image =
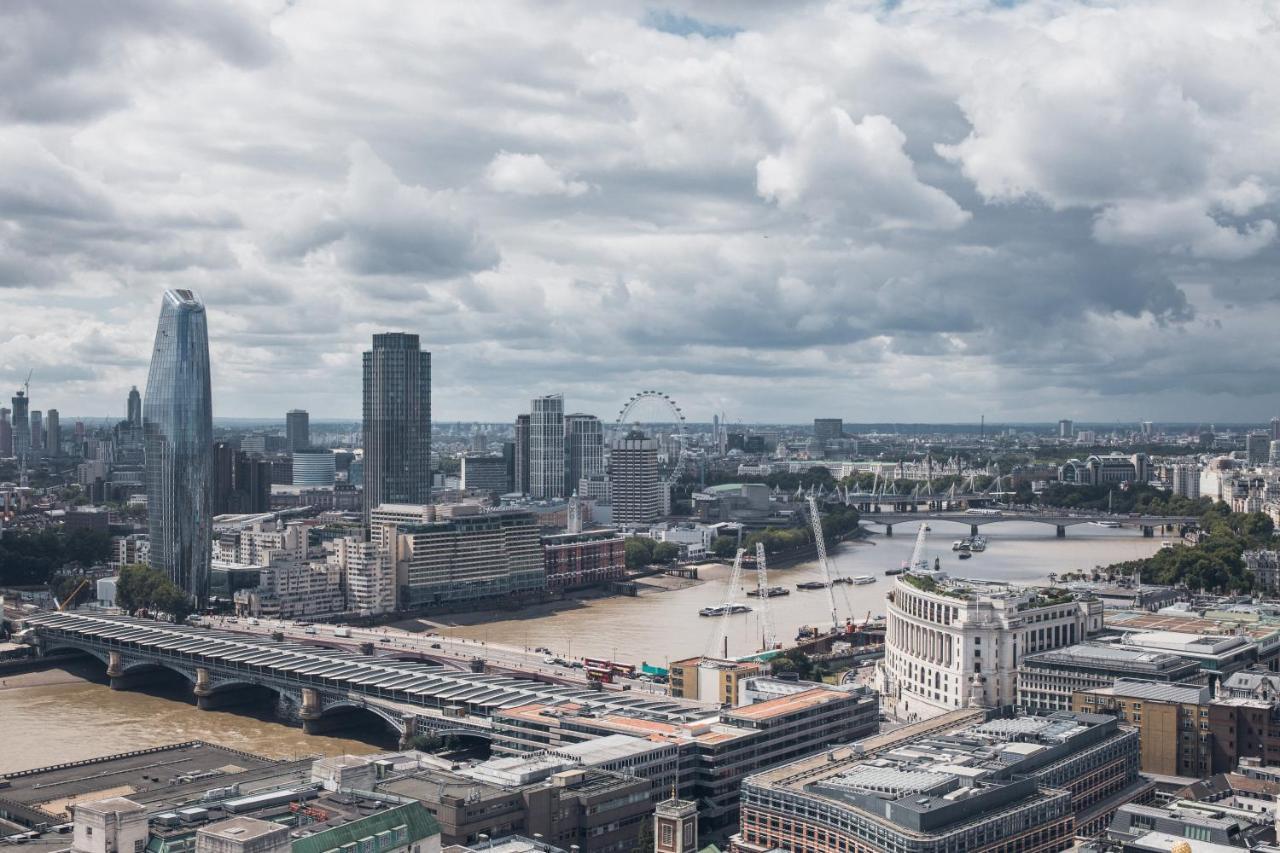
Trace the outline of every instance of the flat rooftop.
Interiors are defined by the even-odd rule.
[[[824,687],[816,687],[805,691],[782,696],[765,701],[732,709],[724,713],[727,719],[768,720],[819,707],[836,702],[847,702],[853,694]]]
[[[1268,637],[1280,631],[1280,625],[1261,625],[1251,622],[1202,618],[1196,615],[1165,615],[1136,611],[1110,611],[1105,614],[1105,623],[1108,628],[1123,630],[1163,631],[1187,634],[1201,634],[1222,635],[1232,633],[1243,627],[1246,636],[1256,640]]]

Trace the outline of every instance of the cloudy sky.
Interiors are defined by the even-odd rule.
[[[78,414],[122,414],[129,384],[143,385],[162,289],[194,288],[209,306],[216,416],[275,416],[299,406],[319,417],[359,417],[359,356],[376,330],[415,331],[433,353],[437,419],[510,419],[533,394],[564,392],[569,408],[612,416],[631,391],[656,387],[679,399],[690,417],[790,421],[833,415],[852,420],[1249,420],[1280,414],[1280,246],[1280,28],[1275,5],[1263,2],[842,2],[461,0],[456,2],[13,0],[0,5],[0,384],[6,398],[32,368],[34,406]]]

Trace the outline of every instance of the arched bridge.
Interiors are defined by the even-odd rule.
[[[861,515],[860,520],[866,523],[884,525],[887,535],[892,535],[893,524],[913,522],[948,522],[970,526],[970,535],[976,535],[980,526],[1002,522],[1019,521],[1035,522],[1055,526],[1058,537],[1065,536],[1065,529],[1070,526],[1090,523],[1139,527],[1145,536],[1153,536],[1156,528],[1177,526],[1197,522],[1197,516],[1153,515],[1071,514],[1060,512],[1042,512],[993,510],[974,512],[874,512]]]
[[[27,619],[28,639],[44,655],[68,649],[87,653],[106,663],[112,689],[126,689],[150,681],[160,670],[174,671],[191,682],[200,708],[211,709],[242,703],[247,691],[270,690],[301,719],[307,733],[320,733],[342,725],[344,717],[362,709],[384,720],[405,741],[419,733],[460,734],[492,739],[492,714],[499,709],[534,703],[553,704],[571,702],[605,712],[622,710],[658,716],[687,714],[691,703],[641,694],[596,691],[494,673],[450,671],[431,664],[389,659],[124,616],[103,616],[70,612],[44,614]]]

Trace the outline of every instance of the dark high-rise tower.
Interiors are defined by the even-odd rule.
[[[208,599],[211,549],[212,455],[211,393],[206,315],[202,301],[190,290],[167,290],[163,297],[146,389],[143,416],[151,566],[165,573],[200,605]]]
[[[293,452],[310,447],[309,422],[309,415],[307,411],[295,409],[286,412],[286,443],[288,451]]]
[[[522,414],[517,416],[514,429],[513,456],[513,491],[522,494],[529,494],[530,460],[530,415]]]
[[[418,335],[402,333],[374,334],[372,350],[363,354],[363,394],[364,512],[366,524],[373,509],[384,503],[425,504],[430,502],[431,401],[430,352],[421,352]]]
[[[50,409],[46,411],[45,430],[45,447],[46,455],[52,458],[61,457],[61,437],[59,415],[58,409]]]
[[[565,496],[577,493],[580,480],[584,478],[602,477],[605,473],[603,427],[598,417],[586,414],[572,414],[564,416],[565,449]]]
[[[8,458],[14,456],[13,445],[13,432],[12,425],[9,418],[10,410],[0,406],[0,458]]]
[[[24,392],[20,389],[12,399],[13,409],[13,448],[15,457],[23,459],[29,455],[31,450],[31,440],[29,416],[29,401]]]
[[[32,459],[44,456],[45,445],[44,436],[43,413],[38,410],[32,410],[29,417],[30,447]]]
[[[135,385],[133,386],[128,394],[127,403],[127,421],[131,427],[140,428],[143,420],[141,395]]]

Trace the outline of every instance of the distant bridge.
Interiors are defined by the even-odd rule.
[[[433,664],[392,659],[121,616],[107,616],[65,612],[28,617],[29,640],[42,656],[69,649],[91,655],[105,663],[112,689],[127,689],[150,682],[167,669],[190,681],[200,709],[213,709],[245,704],[270,691],[290,714],[300,718],[306,733],[322,733],[346,725],[359,712],[371,713],[399,736],[402,744],[419,733],[468,735],[493,740],[492,715],[500,709],[535,703],[551,704],[573,702],[594,710],[676,718],[704,708],[685,701],[630,692],[605,692],[494,673],[450,671]]]
[[[868,523],[882,525],[886,528],[886,535],[892,535],[893,525],[898,523],[919,522],[948,522],[970,526],[970,535],[976,535],[980,526],[1003,522],[1019,521],[1040,523],[1055,526],[1058,537],[1065,537],[1066,527],[1089,523],[1114,523],[1141,528],[1144,536],[1152,537],[1156,528],[1177,526],[1198,521],[1197,516],[1161,515],[1121,516],[1110,514],[1070,514],[1058,512],[1041,512],[1000,510],[989,512],[874,512],[861,515],[861,520]]]

